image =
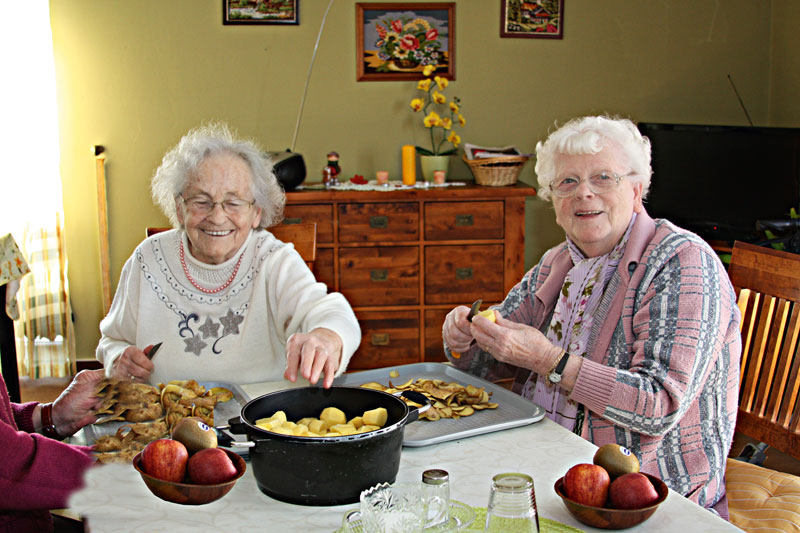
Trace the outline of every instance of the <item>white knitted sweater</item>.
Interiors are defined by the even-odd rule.
[[[149,344],[164,342],[154,359],[155,369],[150,379],[152,384],[178,379],[195,379],[199,381],[223,381],[241,384],[282,379],[286,364],[285,343],[293,333],[307,333],[318,327],[328,328],[339,334],[343,343],[342,359],[337,375],[344,371],[361,338],[360,328],[351,307],[340,293],[328,293],[326,285],[319,283],[291,244],[282,243],[266,230],[254,230],[237,253],[226,263],[215,265],[200,263],[189,254],[184,232],[178,229],[157,234],[143,241],[124,265],[115,297],[108,314],[100,323],[101,337],[95,356],[108,367],[130,344],[143,348]],[[210,295],[198,290],[188,281],[180,262],[179,251],[183,239],[187,265],[193,278],[210,287],[219,286],[232,273],[240,255],[244,253],[239,270],[232,284],[220,293]]]

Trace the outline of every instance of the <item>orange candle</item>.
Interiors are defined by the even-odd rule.
[[[416,181],[416,177],[415,172],[416,166],[415,149],[413,145],[404,145],[402,148],[402,180],[404,185],[414,185]]]

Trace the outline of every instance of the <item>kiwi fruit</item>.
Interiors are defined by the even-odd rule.
[[[201,419],[194,417],[187,417],[181,419],[176,423],[171,435],[172,439],[181,442],[187,449],[190,455],[202,449],[217,447],[217,436],[214,430],[203,422]]]
[[[612,480],[626,473],[634,473],[639,472],[640,466],[639,460],[629,449],[614,443],[609,443],[600,447],[595,454],[593,459],[593,463],[602,467],[606,470]]]

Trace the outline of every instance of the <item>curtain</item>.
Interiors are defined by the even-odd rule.
[[[0,114],[3,118],[4,140],[0,145],[0,160],[4,161],[0,174],[0,197],[4,199],[0,213],[0,234],[12,233],[32,271],[20,280],[20,291],[16,294],[21,319],[14,321],[19,373],[32,377],[61,377],[75,372],[75,346],[69,301],[63,213],[54,61],[49,0],[29,0],[24,3],[24,23],[17,17],[0,17],[0,67],[3,73],[3,81],[0,85]]]
[[[61,377],[75,374],[76,366],[74,332],[68,287],[66,257],[61,216],[56,211],[51,225],[25,224],[20,245],[22,253],[28,260],[31,272],[21,279],[17,298],[20,316],[15,322],[15,330],[19,375],[32,378],[47,377]]]

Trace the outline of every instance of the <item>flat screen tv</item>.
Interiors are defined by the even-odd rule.
[[[668,219],[680,226],[695,232],[705,239],[731,242],[735,240],[755,241],[764,237],[756,228],[756,220],[784,220],[789,218],[789,209],[800,207],[800,128],[782,128],[640,123],[638,127],[651,141],[653,174],[650,193],[645,205],[650,216]]]

